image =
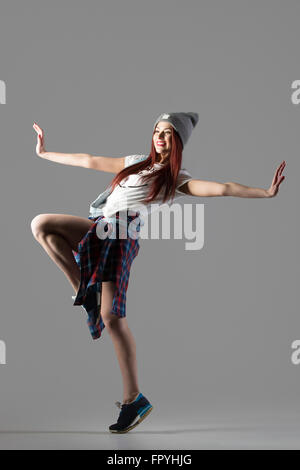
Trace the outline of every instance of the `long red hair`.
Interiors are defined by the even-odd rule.
[[[141,175],[141,182],[145,184],[146,182],[151,181],[150,188],[148,195],[142,202],[146,204],[154,201],[159,192],[164,188],[163,199],[163,204],[169,199],[173,199],[175,194],[177,179],[181,167],[183,146],[180,138],[175,129],[171,126],[172,139],[171,142],[171,150],[170,155],[166,163],[160,168],[145,175]],[[153,140],[154,131],[153,130],[151,146],[151,151],[147,159],[124,168],[114,177],[110,185],[113,190],[123,179],[132,174],[135,174],[145,169],[149,169],[156,163],[158,153],[156,152]]]

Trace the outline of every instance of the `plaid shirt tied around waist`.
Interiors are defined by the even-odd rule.
[[[102,281],[115,281],[115,289],[111,313],[116,315],[120,318],[126,316],[126,295],[132,262],[139,252],[139,236],[140,226],[144,224],[139,217],[138,211],[133,215],[127,215],[127,227],[124,226],[124,210],[121,218],[119,212],[109,218],[102,215],[88,218],[94,222],[78,244],[76,251],[72,250],[81,274],[80,285],[73,305],[82,305],[87,313],[87,322],[92,338],[99,339],[105,326],[101,315],[101,303]],[[100,305],[97,306],[97,292],[100,292]],[[108,235],[104,238],[105,231]]]

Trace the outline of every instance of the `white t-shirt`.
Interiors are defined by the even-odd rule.
[[[160,208],[156,205],[166,204],[170,205],[170,200],[163,203],[164,188],[159,192],[155,200],[146,205],[141,201],[148,195],[151,183],[152,182],[142,183],[140,176],[154,171],[163,165],[159,163],[155,163],[151,170],[143,170],[136,174],[132,174],[122,180],[119,184],[107,198],[105,205],[102,207],[103,213],[105,217],[112,217],[117,211],[130,210],[141,210],[140,203],[143,207],[142,214],[145,209],[148,214]],[[185,196],[184,192],[180,191],[179,187],[188,181],[192,179],[191,174],[185,169],[180,169],[178,176],[176,188],[173,202],[180,197]],[[147,158],[147,155],[130,155],[125,157],[125,167],[129,166]]]

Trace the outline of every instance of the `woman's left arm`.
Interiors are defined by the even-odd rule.
[[[272,182],[269,189],[257,188],[250,187],[242,185],[232,182],[225,183],[224,196],[230,196],[252,198],[262,198],[262,197],[266,198],[274,197],[278,192],[280,183],[286,178],[282,174],[286,164],[284,160],[277,168],[274,175]]]
[[[268,189],[250,187],[233,182],[222,183],[200,180],[191,180],[180,187],[180,190],[189,195],[204,197],[215,196],[229,196],[251,198],[267,198],[274,197],[278,192],[280,183],[286,178],[282,174],[286,164],[284,160],[276,170],[271,185]]]

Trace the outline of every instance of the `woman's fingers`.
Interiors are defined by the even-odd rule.
[[[285,176],[281,176],[281,177],[278,182],[274,185],[274,195],[276,195],[278,193],[279,189],[279,187],[282,182],[285,178]]]
[[[33,126],[33,127],[36,131],[37,133],[42,135],[43,137],[43,131],[35,122]]]
[[[273,185],[277,183],[278,181],[278,177],[281,176],[282,173],[284,169],[286,163],[285,162],[284,160],[277,168],[275,172],[275,173],[272,183]]]
[[[37,144],[36,149],[38,156],[40,153],[40,152],[44,151],[44,137],[42,128],[39,126],[34,122],[33,126],[34,130],[37,132]]]
[[[275,171],[275,173],[272,181],[272,185],[275,185],[277,181],[278,176],[278,172],[280,167],[278,167]]]
[[[282,176],[282,173],[285,167],[285,162],[283,162],[280,167],[278,174],[278,178],[281,177],[278,182],[278,185],[284,180],[285,176]]]
[[[278,167],[277,170],[277,177],[280,175],[284,168],[285,164],[283,161]]]
[[[285,166],[285,162],[283,161],[279,166],[278,168],[279,172],[278,171],[279,175],[281,175],[282,171],[283,171]]]

